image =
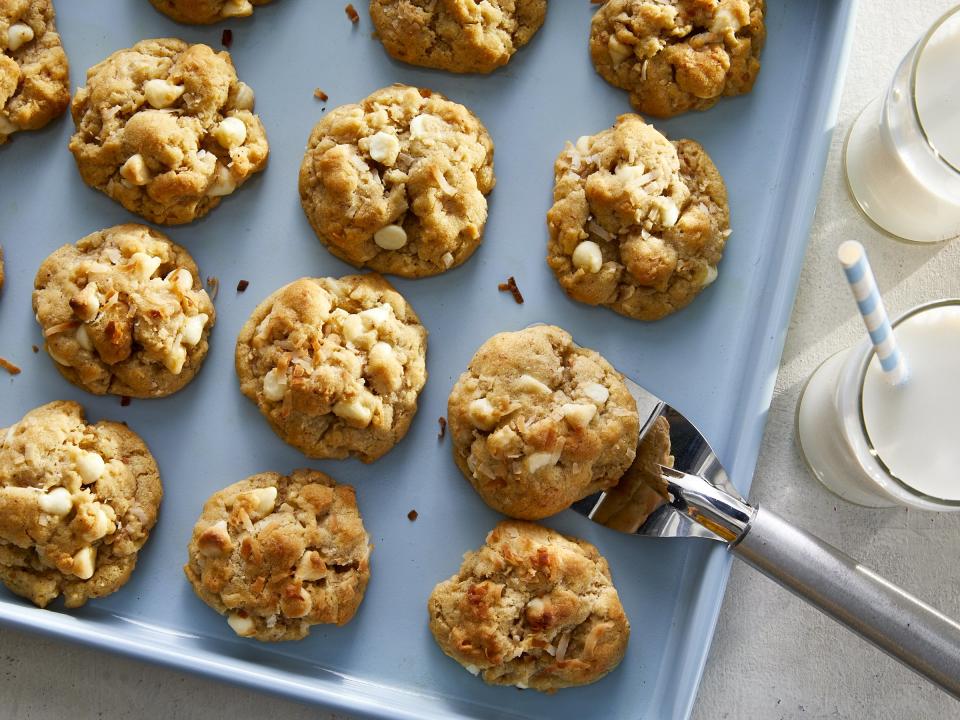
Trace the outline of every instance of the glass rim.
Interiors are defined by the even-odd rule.
[[[871,346],[870,350],[861,361],[858,373],[857,412],[861,431],[866,442],[867,449],[873,459],[883,471],[886,476],[909,494],[916,498],[947,507],[960,508],[960,500],[951,500],[924,493],[904,481],[896,475],[892,471],[886,464],[875,447],[867,429],[863,411],[863,392],[866,374],[870,364],[876,355],[876,350]],[[918,305],[906,311],[890,323],[893,328],[920,314],[937,308],[949,306],[960,306],[960,298],[943,298]],[[954,10],[960,10],[959,6]]]
[[[940,162],[952,171],[960,176],[960,167],[956,166],[941,154],[929,136],[922,120],[917,103],[917,74],[919,63],[929,42],[942,26],[960,12],[960,5],[956,5],[942,14],[923,35],[916,45],[910,71],[910,83],[911,107],[915,121],[925,142]]]

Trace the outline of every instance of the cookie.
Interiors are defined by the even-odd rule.
[[[0,145],[6,143],[12,134],[18,131],[39,129],[64,112],[70,102],[68,61],[56,29],[54,8],[50,0],[0,0]]]
[[[721,97],[750,93],[760,68],[759,56],[765,40],[764,0],[608,0],[595,14],[591,26],[590,53],[597,72],[610,83],[629,92],[631,104],[640,112],[657,117],[670,117],[689,110],[704,110],[713,106]]]
[[[203,44],[190,45],[180,40],[167,38],[140,41],[131,48],[116,52],[87,72],[87,84],[76,91],[71,110],[77,130],[68,143],[84,182],[108,195],[130,211],[158,224],[183,224],[205,215],[254,174],[264,168],[268,155],[268,144],[263,124],[254,112],[254,90],[238,80],[228,51],[217,52]]]
[[[393,58],[410,64],[460,73],[489,73],[508,62],[516,51],[528,42],[543,24],[547,9],[547,0],[437,0],[425,3],[406,0],[370,0],[370,13],[378,37]]]
[[[231,485],[209,498],[193,531],[184,572],[200,599],[227,619],[227,623],[237,635],[269,642],[301,639],[309,635],[310,627],[320,623],[343,625],[351,620],[361,603],[369,578],[370,541],[357,507],[353,487],[339,484],[319,470],[299,469],[287,477],[274,472],[261,473]]]
[[[271,0],[150,0],[151,4],[159,11],[177,22],[188,24],[210,24],[225,20],[253,15],[254,7],[266,4]]]
[[[94,394],[109,394],[145,398],[166,396],[184,387],[197,373],[207,353],[209,335],[216,318],[212,301],[201,285],[200,272],[188,252],[161,233],[144,225],[124,224],[93,233],[72,245],[65,245],[46,258],[35,277],[33,307],[44,336],[44,345],[59,372],[70,382]]]
[[[631,628],[611,577],[607,562],[592,544],[528,522],[503,521],[487,535],[486,544],[477,551],[466,553],[458,573],[435,587],[427,603],[431,632],[443,652],[489,684],[549,691],[595,682],[615,668],[624,656]]]
[[[487,216],[487,196],[494,186],[493,161],[494,145],[484,125],[466,108],[435,93],[402,85],[394,85],[375,92],[359,103],[338,107],[323,118],[312,131],[300,171],[299,188],[303,208],[318,237],[334,255],[354,265],[411,278],[439,274],[464,262],[479,246]]]
[[[11,591],[43,607],[62,594],[67,608],[81,607],[87,600],[111,594],[127,582],[136,564],[138,554],[156,521],[163,490],[157,465],[142,439],[123,424],[109,422],[87,423],[80,404],[60,400],[37,408],[9,427],[0,429],[0,579]]]
[[[481,345],[449,395],[447,420],[455,462],[488,506],[509,516],[524,519],[539,519],[558,513],[580,499],[615,484],[634,460],[638,439],[639,421],[635,402],[625,385],[622,376],[596,351],[576,346],[568,333],[555,326],[537,326],[514,332],[499,333]]]
[[[650,321],[660,319],[688,305],[702,290],[717,278],[717,267],[730,232],[726,185],[712,161],[700,144],[687,139],[671,142],[637,115],[621,115],[612,128],[567,144],[555,162],[554,203],[547,215],[549,234],[547,261],[568,296],[583,303],[606,306],[627,317]]]
[[[368,463],[382,456],[404,437],[417,410],[417,398],[426,381],[426,331],[408,302],[385,280],[376,273],[335,278],[302,278],[279,289],[258,305],[241,330],[236,344],[236,366],[242,392],[257,405],[276,433],[286,442],[313,458],[343,458],[351,454]]]
[[[664,483],[660,466],[673,467],[674,458],[671,454],[670,425],[665,417],[660,416],[656,419],[639,444],[634,462],[616,485],[606,491],[603,501],[591,516],[594,521],[621,532],[633,533],[641,527],[653,511],[666,501],[657,489]]]

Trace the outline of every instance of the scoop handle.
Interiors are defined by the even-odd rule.
[[[755,515],[740,538],[729,546],[732,553],[956,698],[960,700],[960,624],[881,577],[841,551],[793,525],[773,512],[757,507]]]

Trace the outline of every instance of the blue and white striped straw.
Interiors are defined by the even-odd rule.
[[[897,385],[905,381],[909,374],[906,360],[898,348],[893,330],[877,287],[875,278],[863,247],[858,241],[846,241],[838,248],[838,258],[843,266],[845,274],[869,334],[885,377],[891,385]]]

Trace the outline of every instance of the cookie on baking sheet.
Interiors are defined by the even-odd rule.
[[[215,319],[214,307],[201,282],[199,270],[188,252],[159,232],[143,225],[123,224],[92,233],[73,245],[65,245],[45,259],[36,275],[32,306],[43,331],[46,349],[61,374],[72,383],[92,393],[148,398],[168,395],[184,387],[198,371],[208,351],[208,338]]]
[[[236,366],[242,392],[257,405],[276,433],[285,441],[313,458],[343,458],[350,454],[370,463],[383,455],[404,437],[416,412],[418,396],[426,381],[426,331],[408,302],[385,280],[376,273],[335,278],[303,278],[282,287],[257,306],[241,330],[236,345]]]
[[[211,24],[224,20],[249,16],[253,14],[254,7],[266,4],[271,0],[150,0],[151,4],[159,11],[178,22],[188,24]]]
[[[68,608],[79,607],[89,599],[109,595],[128,581],[139,553],[156,521],[163,490],[157,465],[142,439],[123,424],[109,422],[87,423],[80,404],[60,400],[37,408],[9,427],[0,429],[0,579],[11,591],[43,607],[62,594]]]
[[[657,0],[608,0],[595,14],[591,25],[590,50],[597,72],[610,83],[629,92],[632,105],[640,112],[657,117],[670,117],[691,109],[702,110],[710,108],[723,96],[733,96],[750,92],[760,68],[759,56],[765,40],[764,0],[674,0],[668,3]]]
[[[322,472],[302,468],[286,476],[273,472],[261,473],[231,485],[208,498],[188,546],[188,561],[183,570],[196,593],[205,603],[227,618],[227,623],[238,635],[264,641],[298,640],[307,636],[312,625],[324,623],[343,625],[351,620],[362,601],[368,581],[371,546],[358,509],[353,487],[338,484]]]
[[[464,262],[479,246],[487,216],[487,196],[494,186],[493,161],[494,145],[486,129],[471,111],[439,94],[402,85],[394,85],[375,92],[359,103],[338,107],[324,117],[312,131],[300,171],[299,188],[303,209],[319,238],[333,254],[354,265],[411,278],[439,274]]]
[[[406,0],[370,0],[370,13],[378,37],[393,58],[410,64],[462,73],[488,73],[507,63],[516,51],[528,42],[543,24],[547,10],[547,0],[442,0],[426,3],[417,3]]]
[[[613,127],[566,146],[555,162],[554,203],[547,215],[549,234],[547,261],[568,296],[590,305],[604,305],[630,318],[655,321],[686,306],[717,277],[717,269],[730,229],[725,183],[711,159],[698,143],[685,139],[672,142],[635,114],[621,115]]]
[[[522,519],[537,519],[558,513],[577,500],[615,484],[634,459],[638,440],[639,421],[635,401],[625,386],[622,376],[596,351],[576,346],[568,333],[555,326],[537,326],[514,332],[499,333],[481,345],[449,395],[447,419],[455,462],[486,503],[499,512]]]
[[[266,133],[258,116],[253,113],[254,92],[238,79],[229,54],[201,44],[189,45],[179,39],[148,39],[116,52],[87,72],[87,85],[77,90],[71,108],[77,130],[68,143],[84,182],[122,204],[128,210],[158,224],[183,224],[205,215],[255,173],[265,168],[268,152]]]
[[[6,143],[12,134],[18,131],[39,129],[64,112],[69,104],[69,70],[67,58],[56,30],[54,8],[51,0],[0,0],[0,145]]]
[[[592,544],[528,522],[503,521],[488,534],[485,545],[475,552],[468,552],[458,573],[435,587],[428,601],[430,630],[443,652],[488,683],[547,691],[592,683],[613,670],[624,656],[631,629],[609,571],[608,564]]]

